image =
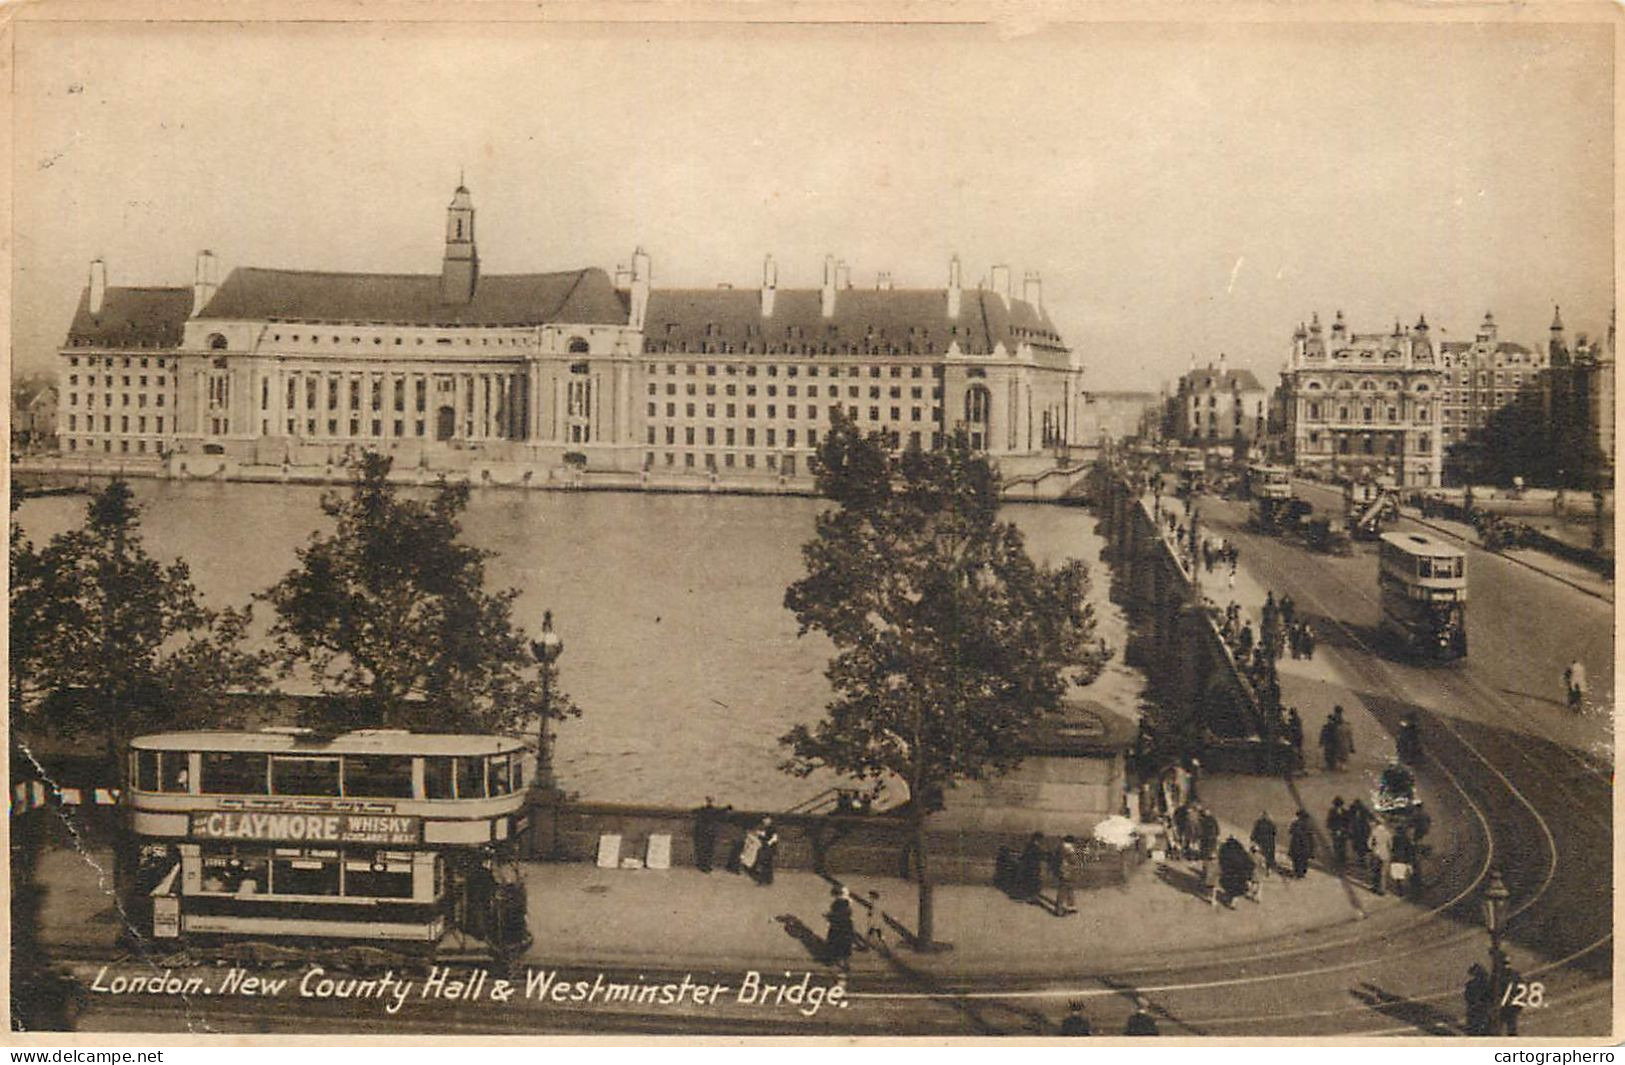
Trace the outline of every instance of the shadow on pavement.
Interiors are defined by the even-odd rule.
[[[1391,993],[1376,985],[1366,982],[1350,990],[1351,996],[1375,1012],[1392,1019],[1417,1028],[1429,1035],[1448,1036],[1465,1034],[1452,1016],[1435,1006]]]
[[[801,943],[813,960],[822,964],[828,962],[828,948],[826,940],[815,932],[799,918],[790,914],[781,914],[773,920],[782,925],[789,936]]]

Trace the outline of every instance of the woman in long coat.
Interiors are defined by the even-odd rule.
[[[834,897],[827,915],[828,927],[826,946],[829,962],[845,969],[850,963],[855,934],[849,888],[842,886],[834,890]]]
[[[1223,893],[1225,902],[1229,905],[1235,899],[1247,893],[1254,871],[1253,862],[1245,847],[1232,835],[1225,840],[1218,853],[1220,887]]]
[[[1307,811],[1300,809],[1290,827],[1288,856],[1292,863],[1294,875],[1300,879],[1306,876],[1309,863],[1315,852],[1314,830],[1312,821]]]

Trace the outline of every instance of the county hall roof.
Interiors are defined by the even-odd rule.
[[[1045,311],[1020,299],[1006,299],[990,289],[963,289],[958,318],[949,318],[946,289],[837,289],[832,317],[823,317],[821,289],[775,289],[772,316],[762,315],[762,292],[755,288],[710,288],[706,289],[656,289],[651,292],[645,326],[645,352],[702,350],[739,353],[931,355],[944,353],[955,340],[966,354],[989,354],[1000,341],[1011,354],[1019,343],[1030,343],[1041,361],[1063,361],[1067,348]]]
[[[181,344],[184,325],[191,310],[192,292],[191,287],[110,287],[105,290],[101,307],[95,315],[90,312],[90,291],[87,286],[83,291],[69,329],[67,345],[71,347],[128,348],[175,348]]]
[[[232,271],[199,315],[199,319],[360,323],[447,326],[530,326],[554,323],[615,325],[627,322],[627,306],[604,271],[597,268],[551,273],[480,276],[468,303],[446,303],[441,300],[441,275],[342,273],[244,267]]]

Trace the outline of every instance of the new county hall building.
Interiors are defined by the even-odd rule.
[[[994,267],[991,287],[964,288],[955,258],[943,290],[851,289],[844,265],[827,259],[820,289],[780,289],[770,256],[759,289],[656,289],[643,250],[613,279],[600,268],[521,275],[481,275],[475,237],[475,211],[467,188],[458,187],[448,209],[441,271],[422,275],[331,273],[243,267],[219,282],[213,254],[202,252],[192,288],[109,288],[104,263],[94,262],[61,355],[62,452],[180,477],[331,468],[355,450],[370,447],[396,456],[396,465],[511,482],[579,468],[630,477],[806,477],[807,461],[838,407],[866,430],[884,430],[897,446],[933,447],[960,425],[1011,474],[1025,465],[1053,464],[1052,452],[1080,439],[1081,370],[1040,304],[1036,274],[1025,278],[1025,300],[1011,297],[1008,268]]]

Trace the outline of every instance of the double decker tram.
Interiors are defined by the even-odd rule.
[[[126,843],[134,850],[134,872],[126,886],[137,914],[151,913],[151,934],[156,940],[366,943],[426,956],[452,948],[503,957],[527,946],[524,889],[514,850],[526,826],[525,744],[509,736],[366,730],[335,735],[276,729],[261,731],[188,731],[145,735],[130,742]]]
[[[1389,532],[1381,535],[1379,546],[1379,589],[1383,628],[1411,655],[1441,660],[1458,659],[1468,654],[1465,616],[1467,595],[1466,556],[1462,550],[1426,534]]]

